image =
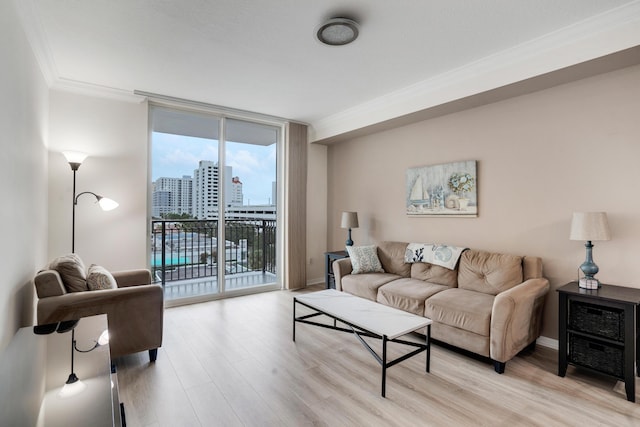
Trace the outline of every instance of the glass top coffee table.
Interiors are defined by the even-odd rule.
[[[432,320],[387,306],[337,290],[330,289],[297,296],[293,300],[293,342],[296,338],[296,322],[308,324],[345,332],[353,333],[378,362],[382,368],[382,376],[381,395],[385,398],[386,386],[386,369],[426,350],[426,373],[430,368],[430,332]],[[387,361],[387,342],[397,343],[417,348],[412,351],[391,361]],[[398,338],[426,327],[426,343],[420,343],[403,340]],[[382,352],[381,356],[364,341],[363,336],[382,339]],[[308,319],[323,315],[334,319],[333,325],[312,321]],[[296,316],[296,307],[297,303],[313,310],[311,314]],[[338,322],[343,323],[346,327],[338,326]]]

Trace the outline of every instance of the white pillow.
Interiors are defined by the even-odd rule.
[[[115,279],[111,273],[104,268],[97,265],[93,264],[88,268],[87,281],[87,285],[90,290],[96,290],[113,289],[117,288],[117,283]]]
[[[366,246],[347,246],[347,251],[349,255],[353,269],[352,274],[384,272],[377,254],[377,247],[374,245],[370,245]]]

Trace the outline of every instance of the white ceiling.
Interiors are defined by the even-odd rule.
[[[291,119],[312,124],[312,139],[319,140],[537,75],[640,44],[640,0],[347,0],[16,0],[26,31],[43,71],[53,88],[81,88],[115,93],[150,92]],[[327,18],[346,15],[360,22],[360,37],[351,45],[336,47],[324,46],[315,39],[315,29]]]

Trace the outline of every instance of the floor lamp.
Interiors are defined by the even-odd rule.
[[[84,194],[90,194],[94,196],[102,209],[106,211],[112,210],[118,207],[118,203],[111,199],[103,197],[93,192],[87,191],[76,194],[76,173],[82,163],[88,155],[80,152],[64,151],[63,154],[67,160],[73,172],[73,177],[72,222],[72,253],[75,253],[75,210],[79,197]]]

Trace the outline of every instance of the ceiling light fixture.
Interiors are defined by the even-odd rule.
[[[356,40],[359,34],[358,23],[350,19],[337,17],[330,19],[320,26],[316,34],[319,41],[330,46],[339,46],[348,44]]]

